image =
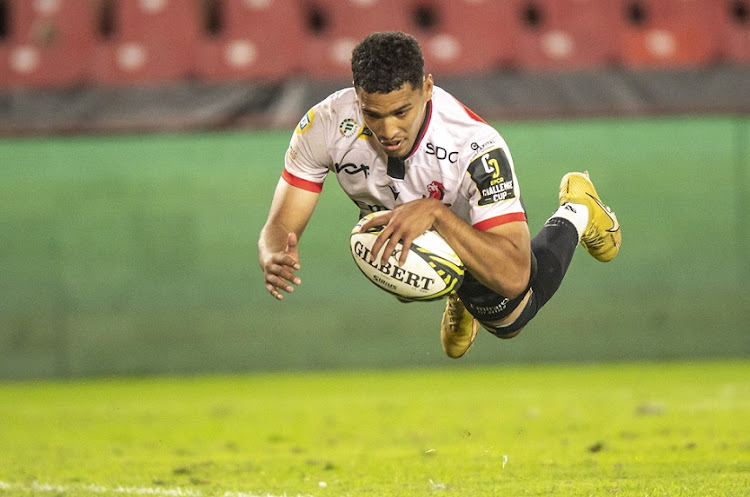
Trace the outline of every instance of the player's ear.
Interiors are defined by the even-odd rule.
[[[430,100],[432,98],[434,82],[433,81],[433,77],[431,74],[427,74],[424,79],[423,86],[423,91],[426,97],[426,100]]]

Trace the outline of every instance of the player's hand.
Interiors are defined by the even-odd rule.
[[[402,246],[401,252],[398,256],[398,265],[404,265],[413,240],[432,227],[440,209],[445,207],[442,203],[435,199],[430,198],[411,201],[401,205],[381,216],[376,216],[361,227],[360,231],[363,232],[370,228],[378,226],[385,226],[372,246],[371,255],[373,261],[383,246],[385,248],[381,255],[380,264],[385,265],[394,254],[398,243],[401,242]]]
[[[263,266],[265,281],[265,286],[267,290],[272,296],[278,300],[282,300],[284,297],[281,291],[291,293],[294,289],[294,285],[301,285],[301,279],[296,275],[296,271],[300,269],[299,259],[298,242],[297,236],[293,233],[288,233],[287,245],[284,251],[272,253],[264,260]]]

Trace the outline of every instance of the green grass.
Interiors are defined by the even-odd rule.
[[[750,495],[750,361],[468,368],[459,362],[443,369],[419,369],[379,372],[324,373],[8,383],[0,385],[0,496],[76,496],[130,494],[225,496],[475,496],[597,496],[706,497]]]

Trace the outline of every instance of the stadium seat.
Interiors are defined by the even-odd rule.
[[[2,6],[2,22],[0,38],[0,87],[11,87],[24,88],[28,87],[61,88],[79,85],[84,82],[88,58],[94,43],[94,13],[90,2],[76,1],[49,1],[5,0]]]
[[[207,2],[203,28],[197,47],[195,62],[195,72],[199,78],[209,81],[226,81],[256,79],[277,80],[300,71],[302,56],[302,20],[298,2],[294,0],[269,0],[252,2],[247,0],[212,0]]]
[[[447,75],[464,74],[468,72],[484,72],[495,69],[508,63],[514,51],[514,31],[509,28],[508,22],[512,11],[510,2],[499,2],[495,0],[435,0],[428,2],[417,0],[403,0],[402,5],[405,10],[405,19],[409,21],[408,29],[420,42],[424,51],[426,70],[437,75]]]
[[[719,34],[711,15],[710,3],[724,3],[716,0],[622,0],[622,14],[624,18],[621,41],[621,55],[623,63],[630,68],[656,68],[699,67],[715,61],[718,53]]]
[[[750,0],[728,0],[721,2],[711,2],[711,6],[715,11],[720,36],[719,47],[720,57],[723,62],[745,64],[750,63]]]
[[[100,31],[91,66],[91,77],[95,83],[107,85],[152,84],[173,82],[188,78],[192,67],[200,20],[200,3],[193,0],[101,0]]]
[[[350,63],[352,50],[357,43],[370,32],[388,30],[407,30],[407,23],[403,15],[404,9],[402,0],[314,0],[302,4],[302,15],[304,42],[302,54],[303,68],[306,74],[316,79],[325,80],[351,79]]]
[[[616,60],[617,50],[617,35],[619,31],[617,0],[512,0],[512,22],[516,41],[514,62],[520,69],[533,71],[550,70],[573,70],[600,67],[611,64]]]

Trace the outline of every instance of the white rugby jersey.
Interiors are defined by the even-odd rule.
[[[305,115],[296,128],[285,157],[283,179],[293,186],[320,193],[328,172],[335,174],[342,188],[359,208],[361,216],[371,212],[394,208],[399,205],[417,199],[432,197],[441,201],[463,220],[477,229],[484,230],[513,221],[527,221],[512,160],[506,143],[498,132],[444,90],[434,86],[433,96],[428,105],[426,120],[410,154],[405,160],[389,159],[364,122],[354,88],[340,90],[316,105]]]

